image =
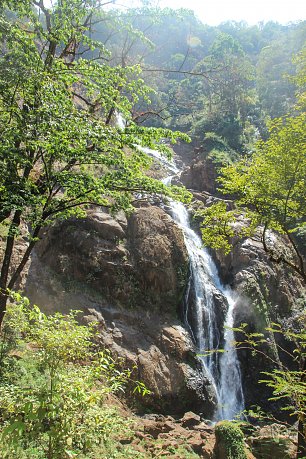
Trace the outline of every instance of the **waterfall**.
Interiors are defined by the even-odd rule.
[[[222,285],[217,269],[209,253],[203,246],[201,238],[191,227],[187,208],[181,203],[170,200],[171,215],[174,220],[182,229],[190,261],[190,279],[186,290],[184,318],[186,327],[194,340],[204,373],[208,378],[214,391],[217,404],[217,408],[214,414],[214,421],[225,419],[233,419],[244,410],[244,401],[239,362],[236,349],[233,344],[234,334],[232,329],[234,321],[235,296],[231,289]],[[170,172],[176,175],[180,172],[175,163],[162,156],[158,151],[139,146],[138,148],[156,159]],[[121,114],[116,112],[116,122],[119,129],[124,129],[126,124]],[[226,305],[224,321],[220,324],[220,305]],[[170,184],[174,175],[170,176],[163,180],[165,184]],[[194,320],[190,322],[190,316],[194,316]],[[224,352],[218,353],[221,348]],[[220,339],[224,333],[223,340]]]
[[[124,130],[126,126],[126,122],[121,113],[120,113],[116,111],[115,114],[115,121],[116,125],[120,130]]]
[[[187,208],[180,202],[171,202],[171,212],[174,220],[181,227],[184,234],[186,247],[189,255],[191,276],[185,299],[185,321],[188,328],[192,330],[192,334],[205,372],[208,376],[214,389],[217,402],[217,409],[213,420],[232,419],[244,409],[244,402],[239,364],[236,348],[233,346],[234,336],[233,330],[235,299],[233,292],[222,285],[215,265],[207,250],[203,246],[201,239],[191,227]],[[221,335],[218,324],[217,315],[220,311],[220,302],[227,306],[224,324],[224,353],[215,352],[223,343],[219,341]],[[192,292],[194,296],[194,323],[190,325],[188,312]]]
[[[172,218],[182,229],[190,261],[190,278],[185,297],[185,309],[184,314],[185,324],[191,334],[196,346],[204,373],[210,380],[217,402],[217,408],[214,414],[214,421],[225,419],[233,419],[244,410],[244,401],[239,362],[236,349],[233,344],[234,338],[234,333],[232,329],[234,322],[235,294],[231,289],[222,285],[216,266],[207,250],[203,246],[201,238],[191,227],[187,208],[180,202],[170,201],[170,206]],[[172,162],[168,168],[173,174],[180,171]],[[146,153],[158,158],[158,152],[146,149]],[[165,185],[171,183],[173,175],[164,180]],[[223,312],[224,320],[220,324],[220,316]],[[216,351],[221,349],[225,351],[221,353]],[[165,159],[161,160],[165,166]],[[225,305],[225,312],[221,309]]]

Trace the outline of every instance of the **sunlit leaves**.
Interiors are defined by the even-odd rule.
[[[7,312],[0,341],[0,408],[1,412],[0,425],[1,453],[4,457],[19,457],[19,452],[28,449],[29,445],[42,452],[44,457],[57,458],[67,457],[67,446],[76,453],[88,452],[96,445],[101,444],[112,437],[112,429],[121,430],[117,413],[104,405],[105,394],[123,392],[128,385],[142,396],[151,393],[142,382],[132,379],[132,369],[122,369],[123,362],[114,358],[108,350],[97,349],[97,334],[95,322],[88,326],[80,325],[76,319],[77,313],[46,315],[36,306],[31,307],[28,301],[17,294],[11,294],[12,302]],[[18,354],[18,361],[13,356],[14,352]]]
[[[231,248],[230,240],[235,234],[233,226],[235,219],[233,212],[227,211],[226,204],[225,202],[220,202],[210,207],[201,210],[196,213],[196,217],[201,218],[202,237],[204,244],[215,249],[222,249],[226,254],[230,252]]]
[[[159,193],[173,197],[187,197],[185,191],[172,190],[144,175],[152,162],[136,145],[151,147],[169,156],[172,152],[163,142],[175,142],[178,137],[188,140],[185,135],[165,129],[138,127],[132,120],[131,111],[140,98],[149,102],[150,89],[143,83],[140,66],[110,66],[105,59],[109,55],[102,45],[89,37],[93,22],[105,20],[105,12],[98,8],[99,2],[87,0],[60,1],[51,8],[43,7],[43,3],[28,0],[27,2],[9,1],[4,4],[14,12],[7,15],[4,9],[0,18],[0,35],[3,43],[0,58],[0,129],[1,133],[0,156],[0,185],[4,191],[1,195],[0,209],[8,213],[23,208],[23,215],[33,227],[56,217],[70,216],[72,212],[79,212],[78,207],[90,203],[116,208],[130,209],[136,193]],[[116,126],[116,113],[122,113],[126,120],[126,127],[123,131]]]
[[[221,180],[224,192],[238,195],[238,204],[242,206],[255,206],[255,212],[261,217],[263,223],[268,222],[270,226],[279,231],[283,231],[293,229],[306,213],[306,158],[305,147],[306,143],[305,122],[305,113],[292,118],[274,120],[270,127],[270,138],[265,142],[259,142],[251,160],[245,160],[223,169]]]
[[[235,163],[222,168],[220,182],[222,186],[221,191],[226,194],[235,197],[236,212],[245,215],[244,226],[245,230],[239,236],[246,236],[255,232],[257,226],[262,224],[264,248],[267,248],[265,244],[265,233],[268,228],[287,235],[290,240],[292,234],[300,230],[304,225],[304,220],[306,213],[306,151],[305,112],[295,116],[274,120],[270,125],[270,136],[267,141],[259,141],[252,157],[243,159]],[[224,205],[218,204],[206,211],[210,217],[202,227],[205,240],[212,246],[214,234],[220,234],[218,246],[228,249],[229,236],[237,234],[233,229],[232,235],[226,223],[230,223],[234,212],[230,212],[226,217]],[[294,270],[305,277],[302,258],[300,258],[295,262],[291,254],[279,253],[272,247],[272,259],[284,262]],[[293,249],[298,250],[291,241]]]

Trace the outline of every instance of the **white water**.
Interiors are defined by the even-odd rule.
[[[155,159],[157,159],[159,163],[165,167],[166,169],[175,174],[179,173],[179,170],[173,161],[169,160],[166,156],[161,155],[161,153],[155,150],[150,149],[145,147],[139,147],[143,152],[147,153],[147,154]]]
[[[236,350],[234,344],[234,334],[232,328],[234,324],[234,317],[235,299],[232,291],[222,285],[215,265],[207,250],[203,247],[201,239],[191,227],[188,211],[182,203],[170,201],[171,211],[173,219],[182,229],[190,261],[190,268],[191,274],[185,297],[185,309],[184,313],[185,323],[195,343],[205,375],[209,378],[214,391],[217,402],[217,408],[214,414],[214,421],[225,419],[235,419],[244,409],[244,401],[239,363]],[[141,150],[158,160],[163,166],[173,174],[178,174],[180,172],[174,162],[169,160],[153,149],[138,146]],[[220,343],[220,334],[216,317],[221,313],[217,309],[222,303],[227,305],[226,317],[223,325],[224,337],[224,342]],[[117,112],[116,121],[119,128],[124,129],[126,124],[121,114]],[[189,323],[189,310],[192,306],[196,310],[192,311],[194,318],[193,323]],[[173,177],[172,175],[163,180],[165,184],[170,184]],[[222,348],[222,343],[224,352],[220,354],[216,352]]]
[[[137,148],[155,159],[163,166],[168,170],[175,174],[176,174],[180,171],[179,170],[173,161],[169,160],[166,156],[161,155],[161,153],[156,150],[153,150],[149,148],[140,146],[139,145],[135,145]],[[116,120],[116,125],[117,125],[119,129],[124,130],[126,126],[126,122],[121,113],[116,112],[115,116]]]
[[[116,125],[117,125],[119,129],[124,130],[126,126],[126,122],[121,113],[117,112],[115,113],[115,117]]]
[[[234,334],[232,329],[234,322],[235,297],[231,290],[223,286],[220,280],[217,269],[209,253],[203,246],[201,239],[191,227],[188,211],[182,203],[170,201],[171,213],[174,220],[182,229],[184,235],[186,247],[189,255],[191,275],[185,298],[185,322],[195,342],[204,372],[210,380],[217,400],[217,407],[214,417],[215,421],[223,419],[233,419],[244,410],[244,401],[239,363],[236,350],[233,344]],[[227,304],[227,310],[224,325],[224,342],[220,342],[220,335],[217,319],[220,314],[220,304]],[[179,172],[174,163],[170,163],[169,170],[175,173]],[[189,315],[191,306],[195,309],[192,313],[194,320],[190,324]],[[158,152],[146,149],[147,153],[157,158]],[[165,178],[164,183],[171,183],[172,176]],[[221,348],[225,350],[221,353],[215,352]]]

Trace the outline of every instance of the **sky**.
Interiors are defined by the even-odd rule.
[[[306,0],[159,0],[156,2],[161,7],[182,8],[186,8],[194,10],[197,16],[203,22],[210,25],[217,25],[223,21],[232,20],[239,21],[243,20],[251,24],[255,24],[262,21],[266,22],[272,20],[284,24],[306,19]],[[116,0],[117,4],[128,6],[137,6],[137,0]]]

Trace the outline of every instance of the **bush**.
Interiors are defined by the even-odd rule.
[[[216,443],[218,447],[224,449],[227,459],[247,459],[244,443],[244,437],[243,433],[237,424],[229,421],[222,421],[216,425],[215,429],[216,439]]]
[[[121,371],[107,351],[100,352],[95,348],[94,341],[95,334],[94,325],[89,327],[78,324],[75,311],[67,315],[57,313],[49,316],[43,314],[37,306],[31,307],[27,300],[18,295],[14,295],[14,304],[8,308],[0,341],[1,372],[0,377],[0,425],[1,459],[25,458],[62,459],[88,454],[99,445],[106,444],[111,440],[114,434],[120,434],[128,430],[128,423],[118,416],[114,410],[104,405],[105,394],[123,390],[130,377],[130,370]],[[147,391],[144,385],[135,381],[135,390],[143,393]]]

